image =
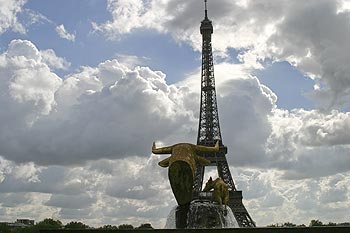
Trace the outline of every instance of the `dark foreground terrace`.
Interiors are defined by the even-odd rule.
[[[305,227],[283,228],[244,228],[222,229],[160,229],[144,230],[140,229],[140,230],[135,229],[131,230],[71,230],[41,230],[40,233],[128,233],[132,232],[143,233],[143,232],[150,233],[205,233],[209,232],[212,233],[350,233],[350,227],[332,227],[326,226],[328,227]]]

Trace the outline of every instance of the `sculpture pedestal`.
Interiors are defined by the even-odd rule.
[[[178,206],[172,210],[168,217],[167,222],[165,228],[188,229],[199,229],[222,228],[237,228],[238,224],[229,206],[227,206],[227,211],[224,211],[224,207],[222,208],[215,203],[212,203],[208,201],[192,201],[189,205],[185,206]]]

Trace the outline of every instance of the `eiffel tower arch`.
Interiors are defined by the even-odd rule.
[[[211,35],[213,34],[213,30],[212,21],[208,19],[207,0],[205,0],[205,19],[201,22],[200,31],[202,38],[202,58],[201,81],[201,93],[200,110],[198,134],[197,141],[197,145],[210,146],[214,146],[217,141],[219,141],[220,148],[218,153],[210,153],[202,154],[200,155],[211,161],[210,166],[216,166],[217,168],[218,174],[229,187],[230,199],[228,204],[232,210],[235,217],[240,227],[256,227],[255,223],[250,216],[242,201],[243,198],[242,191],[237,190],[231,175],[228,163],[226,159],[226,155],[228,151],[227,147],[223,144],[220,127],[216,96],[213,59]],[[196,176],[194,181],[193,198],[197,199],[202,189],[205,167],[197,165],[197,169]]]

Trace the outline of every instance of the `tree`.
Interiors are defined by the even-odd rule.
[[[150,223],[146,223],[142,224],[138,227],[136,228],[139,229],[154,229],[151,225]]]
[[[64,228],[67,229],[88,229],[89,227],[90,226],[83,224],[85,223],[79,222],[72,221],[72,222],[66,224]]]
[[[131,230],[135,228],[131,225],[129,224],[121,224],[123,225],[119,225],[118,228],[120,230]]]
[[[10,227],[8,227],[6,223],[0,223],[0,232],[3,233],[10,233],[11,232]]]
[[[103,225],[105,226],[99,228],[99,229],[108,230],[118,230],[118,226],[107,225]]]
[[[280,227],[282,226],[278,223],[274,224],[267,225],[267,227]]]
[[[350,223],[348,222],[343,222],[345,223],[340,223],[336,225],[343,226],[350,226]]]
[[[286,223],[280,224],[278,223],[269,225],[266,227],[296,227],[296,224],[288,222],[284,222]]]
[[[51,218],[47,218],[37,223],[33,228],[33,232],[39,232],[39,230],[46,229],[61,229],[62,227],[63,226],[61,221],[59,220],[55,220]]]
[[[319,220],[311,220],[310,224],[309,225],[310,227],[317,226],[323,226],[323,223]]]
[[[288,222],[287,222],[283,224],[282,227],[296,227],[296,224]]]

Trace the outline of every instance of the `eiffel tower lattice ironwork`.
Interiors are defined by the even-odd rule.
[[[255,227],[255,223],[250,216],[242,202],[242,191],[237,191],[230,172],[229,166],[226,159],[227,147],[223,145],[220,129],[216,95],[213,60],[211,36],[213,32],[212,22],[208,19],[207,10],[207,0],[205,0],[205,17],[200,26],[200,32],[202,35],[202,61],[201,84],[201,95],[200,110],[199,125],[197,141],[197,145],[212,146],[218,141],[220,146],[219,152],[215,153],[202,154],[202,156],[211,161],[210,166],[216,166],[219,175],[229,187],[230,193],[230,198],[229,205],[240,227]],[[203,180],[205,169],[204,167],[198,165],[194,185],[194,199],[198,198],[199,194],[202,189]]]

